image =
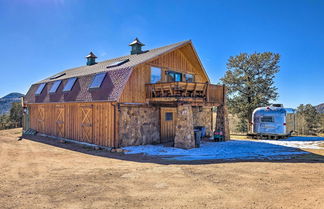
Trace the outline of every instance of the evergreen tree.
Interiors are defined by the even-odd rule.
[[[20,103],[18,102],[14,102],[16,103],[12,103],[12,107],[10,111],[10,116],[9,116],[11,124],[12,123],[13,123],[15,127],[22,127],[23,108],[22,107]]]
[[[317,132],[318,134],[320,127],[320,116],[319,112],[317,112],[316,108],[310,104],[306,104],[306,105],[301,104],[297,109],[298,118],[301,118],[301,120],[299,120],[301,128],[299,131],[301,134],[312,135],[316,135]]]
[[[227,64],[227,70],[224,77],[220,80],[227,86],[227,102],[230,113],[235,114],[239,117],[240,121],[238,131],[244,131],[249,130],[250,126],[248,126],[249,122],[252,122],[252,113],[255,108],[268,105],[271,100],[276,100],[278,96],[277,89],[274,85],[275,74],[278,73],[280,68],[278,64],[280,59],[280,55],[272,52],[267,52],[263,53],[254,53],[252,54],[242,53],[238,56],[230,57]]]

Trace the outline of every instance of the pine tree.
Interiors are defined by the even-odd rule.
[[[23,108],[22,107],[20,103],[18,102],[14,103],[12,103],[12,107],[10,111],[10,122],[14,124],[15,127],[22,127]]]
[[[302,134],[309,135],[316,135],[320,130],[320,116],[319,112],[317,112],[316,108],[310,104],[306,104],[306,105],[301,104],[297,109],[297,114],[300,119],[302,119],[298,121],[303,124],[298,125],[301,126],[302,126],[299,132]]]
[[[252,122],[252,113],[255,108],[268,105],[271,100],[276,100],[278,96],[277,89],[274,85],[275,74],[278,73],[280,68],[278,64],[280,59],[280,55],[272,52],[267,52],[263,53],[255,53],[251,54],[243,53],[237,56],[231,56],[228,61],[227,66],[227,70],[224,77],[220,80],[226,85],[228,94],[227,97],[227,102],[230,113],[235,114],[240,118],[240,127],[238,127],[239,131],[244,131],[249,130],[250,126],[248,126],[249,122]]]

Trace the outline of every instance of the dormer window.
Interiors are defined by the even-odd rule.
[[[71,91],[77,79],[78,78],[73,77],[75,78],[72,78],[68,79],[68,80],[64,87],[63,92]]]
[[[55,81],[52,85],[51,89],[50,89],[49,93],[56,93],[57,90],[61,83],[61,80],[57,80],[59,81]]]
[[[100,86],[101,86],[104,79],[106,75],[106,73],[100,73],[95,75],[91,84],[89,88],[100,88]]]
[[[39,85],[35,93],[35,95],[40,95],[41,94],[43,90],[46,85],[46,83],[43,83]]]

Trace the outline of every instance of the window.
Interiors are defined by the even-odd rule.
[[[168,121],[172,121],[173,119],[173,113],[171,112],[166,112],[165,115],[165,120]]]
[[[272,116],[265,116],[261,117],[261,122],[274,122],[274,120]]]
[[[89,88],[99,88],[101,85],[106,75],[106,73],[98,73],[100,74],[96,74],[93,79],[93,80]]]
[[[40,95],[41,94],[43,90],[46,85],[46,83],[43,83],[39,85],[35,93],[36,95]]]
[[[124,59],[126,60],[117,61],[112,63],[107,66],[107,68],[116,67],[114,66],[119,66],[129,61],[129,59]]]
[[[185,74],[185,78],[186,82],[194,82],[194,75],[190,74]]]
[[[166,72],[167,76],[167,81],[170,82],[178,82],[182,81],[182,75],[183,74],[172,71],[168,71]]]
[[[51,80],[54,79],[61,77],[67,74],[65,73],[60,73],[62,74],[58,74],[50,78]]]
[[[61,80],[57,80],[59,81],[55,81],[52,85],[50,90],[49,93],[55,93],[60,85],[61,84]]]
[[[78,79],[74,77],[75,78],[72,78],[68,79],[67,83],[65,85],[63,90],[64,92],[69,91],[71,91],[74,85],[76,80]]]
[[[160,81],[161,81],[161,68],[153,67],[151,67],[151,83],[156,83]]]

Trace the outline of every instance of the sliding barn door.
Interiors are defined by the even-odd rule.
[[[38,109],[37,127],[37,131],[41,133],[44,133],[45,131],[45,110],[44,106],[39,105],[37,109]]]
[[[83,141],[90,143],[94,143],[93,138],[93,105],[82,105],[81,107],[80,105],[81,113],[81,136]]]
[[[55,115],[56,119],[55,126],[56,126],[55,128],[56,136],[61,137],[65,137],[65,125],[64,121],[65,117],[65,110],[64,105],[56,105],[55,108]]]
[[[175,108],[161,108],[161,131],[161,143],[172,142],[174,141],[175,134],[176,118],[177,109]]]

